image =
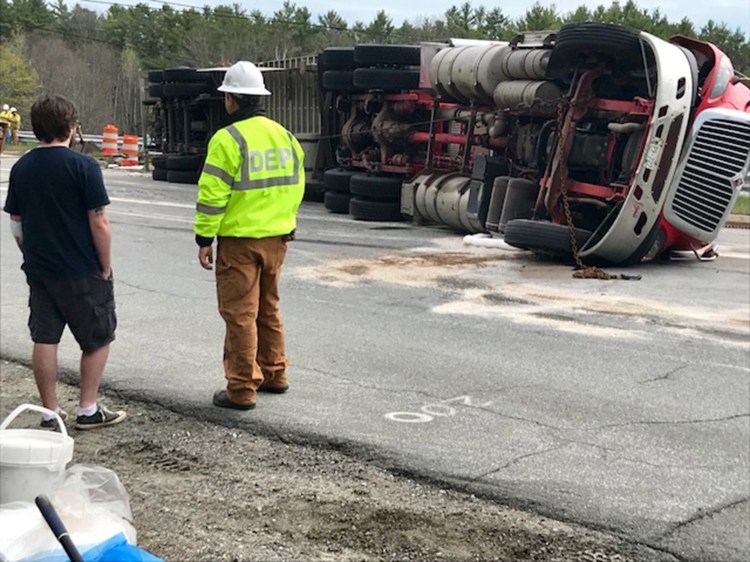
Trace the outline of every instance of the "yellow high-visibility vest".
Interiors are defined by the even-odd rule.
[[[8,110],[6,111],[0,111],[0,123],[10,126],[14,119],[12,113]]]
[[[11,115],[11,128],[14,129],[20,129],[21,117],[19,113],[16,113],[14,116],[11,112],[10,117]]]
[[[304,194],[305,179],[304,170],[304,153],[297,139],[279,124],[265,117],[257,116],[237,122],[216,132],[209,142],[206,160],[200,177],[194,228],[195,234],[208,238],[219,236],[250,238],[261,238],[289,234],[296,228],[296,214]]]

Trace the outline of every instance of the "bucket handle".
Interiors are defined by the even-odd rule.
[[[22,404],[10,413],[0,425],[0,430],[6,429],[15,418],[21,413],[27,410],[32,410],[45,414],[52,414],[57,419],[60,430],[64,436],[68,436],[67,429],[63,421],[57,412],[43,407],[31,404]]]

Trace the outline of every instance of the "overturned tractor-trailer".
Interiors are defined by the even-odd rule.
[[[747,175],[750,152],[750,90],[736,80],[730,60],[712,44],[680,36],[665,41],[646,33],[604,23],[569,24],[556,32],[522,33],[508,43],[460,41],[419,46],[355,46],[347,62],[345,49],[326,49],[319,60],[323,90],[329,92],[329,132],[337,132],[335,152],[340,168],[326,172],[327,204],[333,210],[348,209],[357,218],[395,217],[394,196],[400,194],[398,212],[468,233],[486,232],[503,237],[508,244],[543,254],[565,257],[576,251],[584,260],[620,264],[650,260],[669,251],[688,251],[705,260],[715,256],[712,244],[724,224]]]
[[[363,220],[402,220],[442,225],[461,233],[486,233],[542,255],[614,264],[642,262],[672,253],[710,259],[716,256],[713,245],[748,175],[750,152],[750,90],[737,79],[728,57],[711,44],[678,35],[666,41],[644,32],[607,24],[578,22],[554,31],[521,33],[509,42],[455,40],[414,45],[362,45],[324,49],[316,59],[266,75],[277,81],[269,114],[307,139],[307,166],[311,187],[322,186],[325,208]],[[200,139],[190,150],[199,154],[224,109],[215,109],[219,99],[206,91],[203,99],[161,100],[161,105],[202,105],[205,125],[183,122],[183,130]],[[214,88],[221,75],[209,72]]]

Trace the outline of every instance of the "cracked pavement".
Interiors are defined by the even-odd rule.
[[[211,392],[222,385],[221,362],[222,323],[216,310],[213,277],[198,267],[191,231],[195,187],[159,183],[135,173],[104,171],[110,192],[119,325],[106,376],[108,387],[122,395],[157,402],[177,412],[243,427],[295,442],[327,443],[389,469],[489,497],[507,504],[612,533],[686,560],[747,560],[750,553],[750,230],[723,231],[719,245],[731,256],[710,263],[686,262],[649,265],[611,272],[641,273],[642,282],[573,280],[567,266],[537,262],[526,253],[465,247],[460,236],[435,228],[395,224],[391,230],[327,213],[319,204],[303,204],[297,241],[291,243],[281,289],[290,361],[290,392],[283,396],[261,396],[253,413],[220,412],[210,407]],[[2,235],[2,312],[0,356],[27,363],[31,354],[26,327],[26,287],[10,237]],[[61,349],[61,367],[74,374],[78,352],[67,334]],[[7,233],[7,216],[0,226]]]

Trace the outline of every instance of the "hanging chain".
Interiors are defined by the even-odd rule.
[[[585,279],[597,279],[608,280],[613,279],[640,280],[640,275],[613,275],[596,266],[587,266],[581,258],[569,200],[567,185],[568,176],[567,157],[564,153],[564,140],[562,136],[565,114],[566,102],[558,104],[557,117],[557,156],[559,169],[560,187],[561,197],[570,240],[571,253],[575,263],[574,278]],[[574,103],[568,103],[568,110],[572,110]]]

